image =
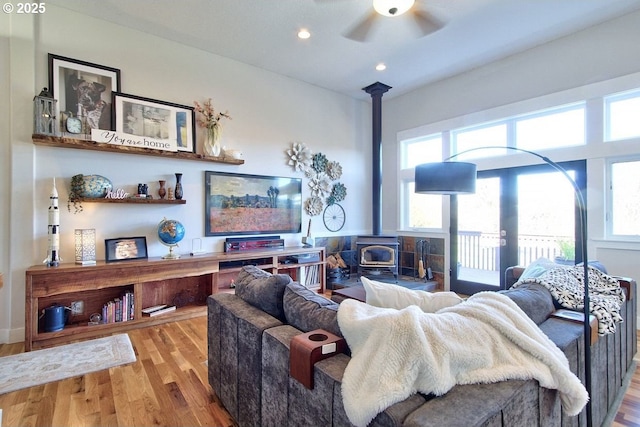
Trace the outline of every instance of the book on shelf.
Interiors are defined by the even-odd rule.
[[[144,308],[141,310],[143,314],[148,314],[157,310],[167,307],[167,304],[159,304],[161,305],[156,305],[145,308]]]
[[[143,316],[153,317],[159,315],[170,312],[176,310],[176,306],[172,305],[159,305],[161,306],[157,306],[146,308],[148,309],[143,309]],[[149,310],[149,309],[153,309],[154,310]]]
[[[320,265],[314,265],[312,266],[306,266],[301,268],[301,275],[300,282],[305,286],[313,286],[319,283],[320,279],[319,275],[319,271]]]
[[[127,291],[120,296],[104,304],[102,308],[102,323],[111,323],[128,321],[134,319],[134,295],[132,291]]]

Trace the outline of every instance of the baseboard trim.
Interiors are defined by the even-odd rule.
[[[0,329],[0,344],[9,344],[16,343],[24,341],[25,337],[25,331],[24,327],[13,329]]]

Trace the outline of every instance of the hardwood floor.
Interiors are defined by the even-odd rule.
[[[640,427],[640,372],[637,366],[640,362],[640,355],[637,353],[634,359],[636,363],[636,369],[634,373],[619,409],[612,424],[612,427]],[[640,340],[640,333],[637,334]]]
[[[132,331],[128,332],[138,359],[132,364],[0,395],[0,407],[3,411],[2,427],[23,426],[210,426],[223,427],[235,426],[234,422],[212,393],[207,378],[207,367],[206,316]],[[636,370],[612,427],[640,426],[640,373]],[[24,344],[0,344],[0,357],[24,352]]]
[[[206,362],[207,358],[207,316],[128,332],[138,358],[135,363],[6,394],[0,396],[0,407],[3,411],[2,427],[21,426],[217,426],[221,427],[234,426],[234,422],[214,396],[208,383]],[[23,344],[0,344],[0,356],[19,353],[25,350]]]

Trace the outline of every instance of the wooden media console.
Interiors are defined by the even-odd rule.
[[[194,256],[183,255],[180,259],[153,258],[112,263],[99,262],[92,266],[82,266],[74,264],[62,264],[58,267],[33,266],[26,270],[25,351],[92,338],[163,323],[206,315],[206,299],[208,295],[219,292],[233,292],[231,285],[244,265],[254,265],[273,274],[284,273],[310,288],[323,292],[325,288],[325,248],[290,247],[281,249],[259,250],[207,254]],[[123,295],[133,293],[133,315],[131,320],[108,323],[90,324],[91,314],[102,314],[104,304],[120,300]],[[64,329],[47,333],[43,326],[43,317],[45,309],[55,304],[71,307],[71,303],[79,303],[83,308],[82,313],[69,314]],[[142,312],[144,308],[162,304],[175,305],[178,309],[156,316],[143,316]]]

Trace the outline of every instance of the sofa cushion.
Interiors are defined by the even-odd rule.
[[[237,277],[235,294],[251,305],[273,316],[280,320],[284,321],[285,317],[283,306],[283,298],[286,285],[293,281],[287,274],[278,274],[274,275],[255,266],[244,266]]]
[[[296,282],[291,282],[286,287],[284,294],[284,312],[287,323],[304,332],[309,332],[316,329],[323,329],[334,334],[342,337],[337,319],[338,304],[326,298]]]
[[[434,313],[442,308],[449,307],[460,303],[464,300],[454,292],[437,292],[433,293],[421,290],[413,290],[397,285],[371,280],[363,276],[361,278],[366,294],[366,303],[373,306],[385,308],[403,309],[411,305],[416,305],[423,311],[427,313]]]

